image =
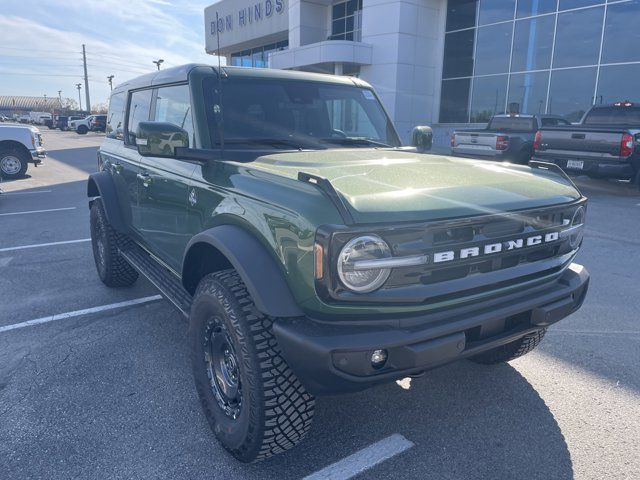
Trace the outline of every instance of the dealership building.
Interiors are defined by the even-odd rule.
[[[493,115],[517,107],[521,113],[548,113],[561,115],[576,122],[590,105],[626,100],[640,101],[640,0],[333,0],[220,0],[205,9],[206,51],[226,57],[228,65],[299,70],[358,76],[373,85],[406,142],[414,125],[433,125],[437,144],[445,145],[452,129],[485,123]]]

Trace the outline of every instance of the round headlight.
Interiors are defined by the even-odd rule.
[[[584,232],[584,225],[586,213],[584,206],[579,206],[576,210],[573,215],[571,223],[571,227],[575,228],[575,230],[570,237],[569,242],[572,248],[577,248],[580,244],[583,238]]]
[[[367,261],[391,258],[391,251],[386,242],[379,237],[372,235],[353,238],[342,249],[339,255],[337,264],[338,276],[345,287],[352,291],[360,293],[366,293],[374,291],[383,285],[389,277],[390,269],[386,268],[376,268],[366,263]]]

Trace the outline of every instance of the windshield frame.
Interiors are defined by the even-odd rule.
[[[224,102],[225,86],[234,83],[244,83],[301,84],[313,83],[321,86],[338,87],[352,89],[360,91],[365,90],[372,94],[377,105],[384,117],[386,134],[389,141],[389,147],[383,147],[386,141],[378,139],[371,139],[369,146],[363,137],[357,137],[357,141],[350,144],[343,143],[341,138],[336,138],[336,143],[331,142],[326,139],[297,133],[292,135],[279,137],[274,135],[271,139],[273,144],[279,141],[292,142],[299,141],[299,150],[325,150],[330,148],[351,149],[360,149],[366,146],[370,148],[397,148],[403,145],[390,117],[375,91],[370,87],[353,82],[353,84],[343,84],[336,82],[318,80],[238,76],[224,76],[220,79],[216,76],[207,77],[203,79],[202,88],[207,131],[211,148],[218,149],[222,147],[220,139],[219,121],[213,107],[218,104],[219,98],[217,91],[222,87],[222,103]],[[222,116],[222,128],[224,139],[224,149],[245,150],[256,149],[255,143],[249,137],[245,143],[241,138],[228,138],[224,129],[224,110]],[[265,149],[282,149],[272,144],[265,143]],[[356,137],[344,137],[347,139]]]

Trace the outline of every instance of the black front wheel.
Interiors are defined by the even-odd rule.
[[[541,329],[512,342],[495,348],[471,357],[468,359],[476,363],[491,365],[503,363],[513,360],[530,352],[538,346],[546,333],[546,329]]]
[[[82,125],[80,125],[76,130],[78,134],[85,135],[89,130],[86,126]]]
[[[314,409],[314,398],[307,392],[282,358],[278,344],[272,332],[272,319],[257,311],[243,282],[234,269],[206,275],[201,281],[195,293],[190,316],[190,335],[193,373],[196,387],[206,418],[222,446],[241,462],[259,461],[291,448],[301,441],[311,427]]]

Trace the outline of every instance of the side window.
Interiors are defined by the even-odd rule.
[[[155,110],[155,114],[154,121],[171,123],[187,131],[189,135],[189,144],[191,147],[195,146],[194,129],[190,100],[189,89],[188,85],[178,85],[176,86],[158,88]]]
[[[124,112],[126,97],[125,92],[120,92],[112,95],[110,99],[108,115],[107,115],[106,138],[114,138],[119,140],[123,140]]]
[[[152,96],[152,89],[133,92],[132,94],[128,113],[127,128],[128,138],[126,142],[129,145],[135,145],[136,132],[139,123],[143,121],[148,121]]]

